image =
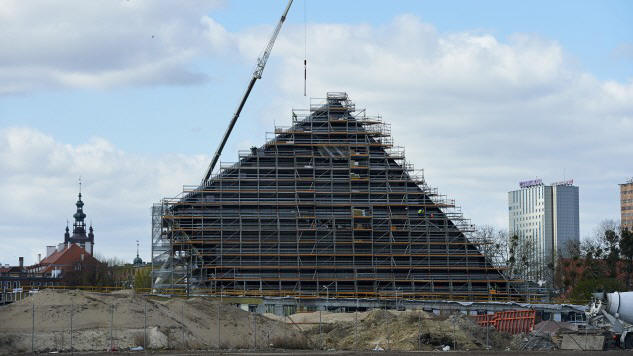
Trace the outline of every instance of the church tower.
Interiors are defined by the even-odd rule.
[[[81,184],[81,180],[79,183],[79,189],[78,200],[76,203],[77,210],[73,216],[75,220],[73,227],[72,235],[70,235],[68,224],[67,224],[64,241],[64,244],[68,246],[69,244],[74,243],[79,245],[92,255],[93,255],[94,238],[94,231],[92,226],[89,227],[88,235],[86,232],[86,225],[84,221],[87,215],[83,211],[84,202],[82,201]]]

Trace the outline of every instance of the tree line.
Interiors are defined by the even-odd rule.
[[[535,268],[533,261],[539,257],[535,255],[537,242],[527,238],[521,238],[515,234],[489,226],[478,227],[471,237],[482,242],[480,249],[490,263],[497,267],[509,280],[530,280],[527,275],[531,275],[531,283],[543,282],[550,297],[576,301],[584,301],[591,298],[591,293],[601,291],[607,292],[631,290],[633,282],[633,231],[619,226],[614,220],[604,220],[596,228],[593,234],[577,242],[567,243],[541,262],[542,269],[538,271],[536,280],[530,272],[530,268]]]
[[[107,258],[96,254],[93,256],[99,262],[95,264],[81,263],[71,271],[67,271],[63,273],[62,277],[64,285],[71,286],[119,287],[120,288],[146,290],[151,288],[151,270],[150,266],[137,267],[118,258]]]

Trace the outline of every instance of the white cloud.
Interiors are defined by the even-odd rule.
[[[408,160],[426,171],[427,180],[461,204],[467,217],[477,224],[493,224],[507,229],[507,191],[516,189],[518,180],[539,176],[548,181],[560,180],[563,176],[575,178],[581,193],[581,235],[588,235],[601,218],[619,218],[618,184],[631,175],[633,144],[633,82],[601,81],[577,68],[561,46],[554,41],[518,33],[504,42],[487,33],[440,33],[414,16],[404,15],[383,26],[322,24],[310,24],[308,31],[308,95],[323,97],[327,91],[347,91],[359,107],[366,107],[370,113],[381,114],[391,124],[396,143],[406,147]],[[268,73],[266,79],[282,93],[272,108],[283,107],[266,116],[268,123],[287,124],[279,117],[288,117],[289,108],[303,102],[303,28],[290,26],[282,34],[270,60],[277,73]],[[258,35],[251,31],[241,37],[244,49],[265,41],[265,32]],[[254,56],[253,52],[244,51],[245,55]]]
[[[188,66],[193,58],[203,53],[208,54],[224,47],[222,29],[204,14],[218,6],[222,0],[180,1],[177,6],[167,1],[137,0],[100,0],[90,1],[74,0],[61,2],[49,0],[33,2],[14,0],[7,0],[2,3],[0,41],[0,95],[18,93],[51,88],[107,88],[126,85],[179,84],[199,83],[208,80],[207,75],[192,69]]]
[[[367,107],[369,113],[381,114],[391,125],[396,144],[406,146],[408,160],[426,171],[427,181],[458,201],[475,224],[507,225],[506,191],[516,188],[517,180],[539,176],[550,182],[561,179],[563,174],[576,179],[581,193],[581,234],[588,235],[601,218],[619,218],[618,184],[632,174],[633,82],[602,81],[578,69],[558,42],[519,34],[503,41],[487,33],[442,33],[413,16],[403,15],[384,26],[325,24],[309,25],[308,71],[309,95],[322,98],[326,91],[347,91],[359,107]],[[40,132],[24,128],[10,128],[0,134],[0,190],[13,203],[0,207],[0,236],[14,236],[19,243],[0,255],[0,262],[18,255],[17,246],[32,250],[61,238],[64,220],[72,215],[76,178],[81,174],[86,180],[86,211],[97,227],[97,250],[103,246],[108,256],[133,247],[135,239],[149,241],[149,205],[161,197],[177,193],[183,183],[197,182],[208,162],[204,157],[168,156],[155,158],[123,152],[98,137],[80,146],[65,145]],[[16,53],[0,61],[0,93],[25,91],[46,87],[112,87],[117,85],[190,82],[202,77],[188,68],[189,60],[213,53],[238,53],[253,62],[268,39],[271,28],[257,28],[238,33],[229,32],[211,18],[201,17],[195,5],[166,10],[154,2],[133,2],[137,16],[126,15],[125,2],[115,11],[102,2],[106,24],[92,24],[96,16],[83,6],[66,23],[46,21],[28,31]],[[285,26],[257,92],[280,93],[261,116],[268,131],[273,123],[288,125],[290,108],[303,106],[303,37],[302,26]],[[0,9],[0,21],[19,19],[24,23],[10,23],[8,29],[25,28],[44,13],[32,6],[15,1]],[[263,135],[235,131],[236,141],[244,143],[242,149],[261,144]],[[0,34],[0,49],[5,48],[15,34]],[[156,47],[147,39],[157,32],[160,43]],[[66,31],[63,26],[87,31]],[[103,28],[111,29],[114,35],[104,34]],[[87,60],[82,59],[84,53],[94,54]],[[102,58],[94,53],[109,53]]]
[[[30,128],[14,127],[0,130],[0,194],[6,203],[0,206],[0,234],[7,249],[0,249],[0,262],[16,264],[16,256],[26,255],[27,262],[34,262],[37,253],[44,253],[44,246],[62,242],[66,219],[72,220],[77,192],[77,178],[82,175],[84,183],[83,188],[87,221],[93,221],[96,229],[95,248],[99,254],[131,260],[135,252],[135,240],[140,240],[144,247],[143,251],[149,251],[150,231],[150,207],[153,202],[157,202],[163,197],[177,194],[184,183],[198,181],[208,161],[206,156],[189,156],[174,154],[157,157],[130,154],[114,147],[111,143],[101,138],[92,138],[88,142],[75,146],[62,143],[39,131]]]

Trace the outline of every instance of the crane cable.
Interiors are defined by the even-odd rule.
[[[306,92],[307,74],[307,23],[306,10],[306,6],[307,0],[304,0],[303,8],[304,12],[304,65],[304,98],[307,94]]]

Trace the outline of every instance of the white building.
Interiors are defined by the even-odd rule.
[[[529,259],[526,278],[536,281],[540,280],[549,281],[552,275],[551,269],[558,256],[569,257],[568,245],[579,242],[579,190],[572,180],[544,185],[541,179],[520,182],[521,189],[508,192],[509,226],[509,236],[517,235],[519,239],[519,245],[531,247],[527,253]]]

